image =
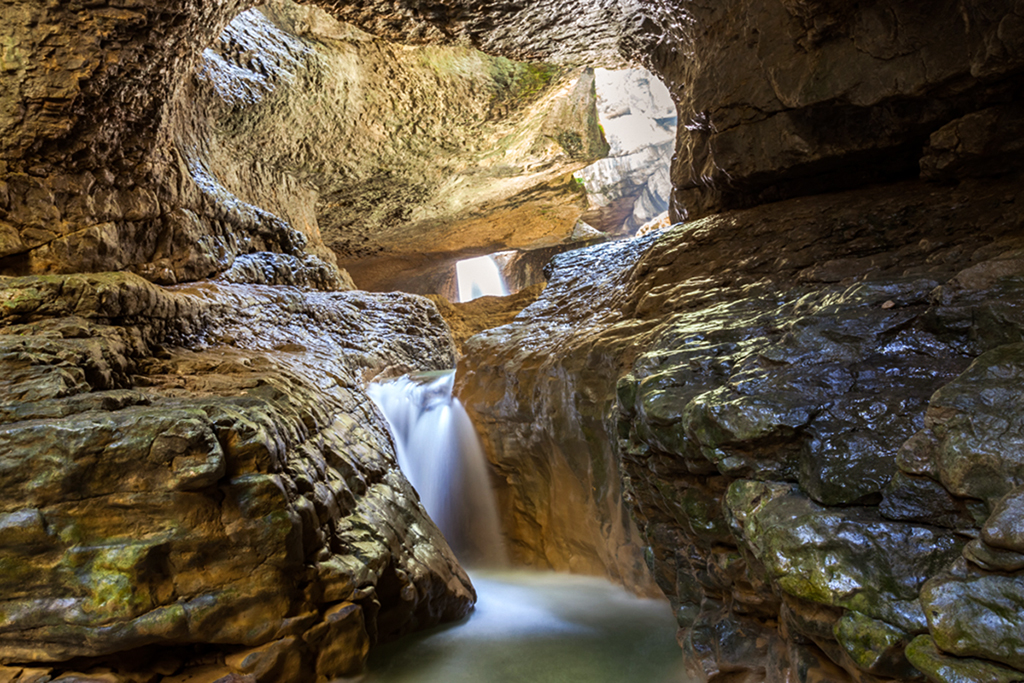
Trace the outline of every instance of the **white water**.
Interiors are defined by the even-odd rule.
[[[424,508],[440,529],[460,561],[467,566],[503,566],[505,555],[493,493],[490,483],[486,461],[472,424],[463,406],[452,394],[455,371],[441,373],[425,373],[369,386],[366,391],[381,409],[389,423],[396,447],[399,465],[418,493]]]
[[[484,296],[505,296],[509,293],[502,276],[500,267],[493,256],[483,256],[459,261],[456,265],[456,270],[460,302],[466,302]]]
[[[366,674],[358,679],[361,683],[686,683],[680,650],[675,640],[676,623],[667,602],[639,598],[601,578],[508,570],[470,573],[479,598],[471,615],[459,623],[440,626],[373,649]],[[495,566],[505,561],[484,457],[466,412],[452,394],[454,371],[426,373],[368,387],[368,393],[389,420],[401,468],[420,495],[422,502],[463,564]]]
[[[471,575],[480,596],[475,610],[468,619],[454,626],[444,626],[374,649],[363,683],[684,683],[692,680],[683,674],[681,653],[674,636],[676,625],[667,602],[640,599],[600,578],[522,571]]]

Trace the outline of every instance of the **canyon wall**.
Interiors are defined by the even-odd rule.
[[[686,222],[666,233],[560,255],[547,266],[549,284],[539,299],[510,323],[467,340],[459,372],[460,394],[483,430],[492,453],[515,553],[534,564],[604,572],[634,586],[641,573],[629,548],[634,521],[647,565],[676,610],[680,642],[694,680],[749,681],[1020,680],[1024,600],[1015,532],[1019,480],[1015,393],[1019,390],[1021,243],[1021,97],[1024,84],[1024,11],[1012,3],[963,0],[923,6],[910,2],[788,2],[648,3],[636,39],[644,63],[667,83],[680,110],[671,213]]]
[[[626,579],[614,514],[620,482],[627,508],[638,525],[648,566],[676,609],[680,640],[695,680],[905,680],[925,675],[934,680],[1016,680],[1024,603],[1014,514],[1020,483],[1016,451],[1022,325],[1019,287],[1024,273],[1020,179],[967,183],[954,190],[914,182],[795,200],[714,216],[628,242],[602,245],[555,258],[548,287],[514,322],[469,339],[460,371],[461,393],[489,437],[519,552],[584,572],[604,565],[608,574]]]
[[[5,493],[0,519],[0,658],[3,676],[23,683],[91,668],[117,681],[202,670],[212,680],[326,680],[358,671],[370,643],[467,613],[473,589],[395,466],[392,443],[361,387],[373,376],[454,363],[452,338],[435,306],[419,296],[350,292],[354,285],[442,291],[456,258],[514,247],[545,254],[569,239],[586,204],[569,174],[608,151],[595,117],[591,67],[641,62],[669,86],[679,115],[670,209],[681,228],[556,257],[543,295],[510,323],[466,340],[458,383],[490,449],[514,557],[530,564],[608,575],[641,592],[661,589],[676,606],[680,641],[695,678],[726,680],[1019,680],[1023,666],[1018,393],[1024,7],[1004,0],[852,1],[460,0],[436,4],[397,0],[302,3],[0,0],[0,383],[0,473]]]
[[[606,150],[595,116],[592,74],[580,65],[518,63],[460,46],[401,47],[338,22],[319,8],[276,2],[254,10],[250,2],[29,2],[0,3],[0,388],[0,680],[155,680],[193,677],[245,681],[329,680],[358,673],[372,644],[467,614],[475,601],[474,589],[397,466],[385,423],[363,391],[373,377],[454,365],[452,334],[431,302],[416,296],[358,293],[337,258],[365,260],[391,244],[393,253],[475,249],[560,240],[571,233],[579,213],[579,190],[566,176]],[[513,218],[533,210],[535,230],[516,233],[484,221],[498,210]],[[468,216],[478,232],[441,237]]]
[[[117,654],[157,644],[170,663],[158,667],[165,676],[196,662],[209,663],[218,675],[262,671],[258,680],[330,679],[359,672],[370,644],[467,613],[475,598],[471,584],[398,469],[390,435],[362,388],[368,375],[451,366],[453,350],[448,329],[428,301],[410,295],[304,291],[294,287],[207,283],[165,290],[127,272],[5,278],[0,289],[0,358],[3,391],[0,412],[0,477],[5,493],[0,512],[1,615],[0,662],[18,665],[3,674],[24,677],[80,670],[64,660]],[[108,663],[126,680],[154,675],[152,656],[118,657]],[[219,659],[184,645],[221,645]]]

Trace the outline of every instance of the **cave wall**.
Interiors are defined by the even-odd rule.
[[[1019,378],[1021,250],[1020,178],[967,182],[955,190],[912,182],[794,200],[714,216],[630,241],[592,247],[555,258],[546,290],[514,322],[468,339],[459,371],[460,394],[488,436],[506,509],[515,513],[513,549],[534,563],[606,573],[629,583],[615,528],[619,494],[637,526],[646,563],[676,610],[680,642],[694,680],[978,680],[1013,680],[1024,605],[1013,533],[1019,480],[1016,452]]]
[[[374,376],[448,367],[455,362],[451,333],[431,302],[414,296],[351,292],[353,281],[337,264],[339,255],[359,264],[386,248],[417,255],[445,248],[467,250],[562,241],[583,209],[571,173],[607,149],[596,122],[591,72],[563,57],[585,43],[595,61],[616,62],[617,29],[607,8],[561,18],[528,39],[558,40],[559,49],[530,55],[535,64],[511,62],[532,49],[486,16],[496,8],[466,8],[471,31],[424,40],[414,17],[379,33],[406,43],[398,46],[331,19],[334,3],[169,2],[29,2],[4,2],[0,14],[0,365],[0,477],[6,494],[0,512],[0,679],[21,682],[89,676],[118,681],[198,678],[250,681],[329,680],[358,673],[372,644],[467,614],[475,599],[472,586],[395,464],[393,443],[363,387]],[[529,235],[496,225],[496,213],[522,228],[529,211],[536,215]],[[507,45],[504,57],[472,50],[489,39]],[[361,20],[370,29],[387,13],[384,2]],[[606,38],[592,42],[598,21]],[[470,227],[452,230],[454,215]]]
[[[993,0],[948,0],[927,5],[899,0],[863,2],[771,1],[731,1],[682,3],[659,12],[652,4],[651,14],[659,18],[652,39],[661,41],[650,53],[651,67],[671,88],[680,109],[680,136],[673,168],[673,213],[675,220],[802,195],[918,176],[918,162],[922,148],[949,144],[929,138],[946,125],[971,113],[1020,101],[1023,27],[1020,5]],[[1006,148],[1018,134],[1004,126],[1000,134],[1011,138],[971,143]]]
[[[1023,611],[1018,544],[1010,541],[1017,519],[1016,409],[1007,402],[1018,390],[1021,146],[1021,8],[1012,3],[964,1],[923,5],[907,2],[802,2],[646,3],[635,39],[645,62],[673,90],[680,121],[674,162],[672,216],[691,220],[665,233],[559,255],[546,268],[550,282],[539,299],[510,323],[467,340],[458,378],[461,397],[475,416],[492,451],[515,552],[528,563],[606,573],[627,583],[639,573],[620,541],[637,532],[646,564],[676,609],[680,644],[694,680],[755,681],[1018,680]]]
[[[416,10],[384,31],[385,2],[360,19],[329,2],[302,7],[275,0],[253,11],[251,2],[49,3],[9,3],[0,22],[5,36],[0,161],[0,269],[9,274],[92,272],[129,269],[159,284],[193,281],[228,271],[237,256],[272,252],[278,271],[319,271],[315,285],[332,289],[352,285],[343,273],[330,276],[337,257],[359,269],[363,288],[384,289],[415,280],[415,271],[436,260],[556,241],[572,232],[581,202],[566,176],[607,151],[593,113],[592,75],[566,61],[565,54],[585,44],[596,63],[621,61],[611,42],[616,23],[605,25],[606,41],[590,41],[597,19],[583,12],[547,25],[560,47],[546,55],[516,43],[553,36],[517,37],[497,27],[488,12],[508,13],[507,8],[466,7],[462,17],[475,27],[463,36],[431,37],[426,45]],[[337,21],[328,12],[378,32],[405,45],[395,45]],[[490,41],[506,46],[492,57],[470,48]],[[536,61],[527,65],[507,59],[527,54]],[[397,254],[389,262],[371,259],[388,251]],[[243,263],[243,275],[259,270]]]
[[[212,284],[163,289],[129,272],[4,278],[0,286],[0,361],[3,371],[0,429],[0,475],[5,493],[0,510],[0,665],[9,680],[25,680],[112,665],[118,680],[174,674],[187,665],[219,663],[218,676],[263,670],[259,680],[330,679],[359,672],[370,644],[468,613],[475,598],[471,584],[399,470],[385,425],[363,390],[366,375],[451,366],[453,351],[449,331],[431,304],[411,295],[305,291],[294,287]],[[152,656],[124,657],[123,652],[158,644],[173,663],[154,673]],[[210,645],[219,645],[220,658],[210,658]],[[107,663],[94,658],[118,654]]]
[[[392,113],[490,82],[497,96],[452,105],[486,124],[466,139],[523,134],[515,194],[473,189],[487,201],[459,215],[474,231],[505,212],[505,227],[558,205],[571,226],[582,209],[566,173],[602,151],[584,67],[641,62],[670,85],[680,120],[673,171],[672,215],[704,221],[555,259],[550,287],[513,322],[467,340],[458,383],[493,457],[515,557],[527,563],[609,575],[642,592],[656,584],[676,606],[680,640],[695,677],[726,680],[1016,680],[1022,667],[1017,435],[1022,21],[1021,4],[994,0],[880,1],[595,2],[462,0],[434,6],[400,0],[253,7],[248,1],[5,1],[0,7],[0,247],[5,491],[0,550],[5,565],[0,656],[26,682],[55,661],[154,644],[184,648],[172,673],[189,663],[268,681],[354,672],[371,641],[466,613],[473,590],[393,465],[391,445],[360,387],[367,376],[452,363],[451,338],[435,308],[417,297],[356,294],[336,262],[395,280],[396,265],[423,274],[422,246],[467,235],[429,219],[401,237],[412,194],[459,195],[434,179],[422,187],[337,156],[351,145],[388,167],[417,156],[435,158],[439,128],[344,107],[359,68],[424,85],[409,93],[368,86]],[[483,179],[502,179],[503,164],[452,153],[449,169],[481,165]],[[515,98],[543,62],[561,74]],[[518,233],[511,231],[458,254],[502,249]],[[564,239],[566,229],[553,225],[532,247]],[[338,223],[347,206],[374,226]],[[382,257],[405,238],[403,259]]]

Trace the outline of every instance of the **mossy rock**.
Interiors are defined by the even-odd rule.
[[[798,492],[795,486],[739,480],[730,485],[725,502],[733,521],[733,534],[764,565],[772,581],[785,593],[809,601],[856,611],[911,632],[923,630],[925,617],[917,598],[922,584],[929,578],[938,574],[960,555],[964,543],[953,534],[933,528],[883,520],[872,510],[854,508],[830,509],[820,506]]]
[[[961,657],[981,657],[1024,670],[1024,577],[1018,573],[1013,575],[996,574],[961,577],[947,575],[935,578],[927,583],[921,593],[921,601],[928,619],[929,630],[936,643],[944,651]]]
[[[931,636],[922,635],[915,638],[906,648],[907,659],[933,683],[1024,683],[1024,672],[1009,668],[981,659],[950,656],[937,648]]]

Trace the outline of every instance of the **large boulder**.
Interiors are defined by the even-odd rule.
[[[363,391],[363,381],[376,373],[445,368],[454,361],[447,327],[428,300],[400,294],[318,293],[294,288],[205,284],[191,289],[166,290],[128,273],[10,278],[0,281],[0,363],[4,380],[0,413],[0,481],[5,492],[0,508],[0,662],[59,662],[78,657],[96,657],[152,645],[168,648],[190,644],[250,647],[275,642],[304,666],[328,678],[355,673],[363,664],[368,644],[466,614],[475,600],[472,586],[399,470],[385,423]]]

